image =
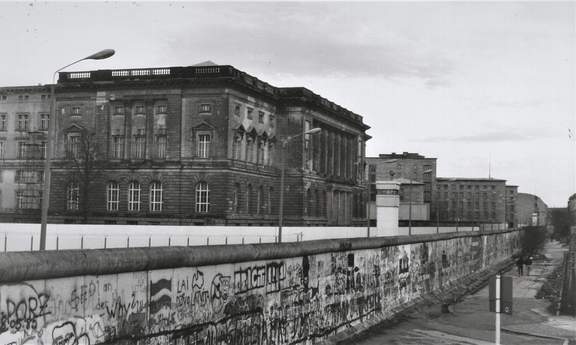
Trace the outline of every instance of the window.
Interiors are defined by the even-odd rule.
[[[119,187],[118,183],[114,182],[109,182],[107,186],[107,211],[112,212],[118,211],[119,201]]]
[[[0,100],[5,101],[7,100],[7,96],[6,95],[2,95],[0,98]]]
[[[67,210],[74,211],[79,209],[79,187],[78,183],[74,182],[72,182],[67,186],[66,197],[66,206]]]
[[[124,106],[122,105],[115,105],[114,108],[114,114],[117,115],[123,115],[124,113]]]
[[[28,131],[29,129],[29,115],[27,114],[18,114],[17,121],[17,131]]]
[[[241,104],[237,103],[236,103],[234,105],[234,115],[236,116],[240,116],[241,110]]]
[[[40,202],[41,198],[39,193],[31,190],[26,190],[22,191],[16,191],[17,204],[17,208],[22,209],[40,209]]]
[[[158,135],[156,136],[157,152],[157,158],[160,159],[165,159],[167,155],[167,136],[165,135]]]
[[[20,159],[25,159],[27,156],[27,150],[28,146],[26,142],[18,142],[18,151],[17,158]]]
[[[165,104],[160,104],[156,106],[156,113],[159,114],[165,114],[167,111],[167,105]]]
[[[204,103],[199,105],[199,113],[202,114],[209,114],[212,112],[212,108],[211,104]]]
[[[160,212],[162,211],[163,203],[163,188],[162,183],[158,182],[152,182],[150,186],[150,211],[153,212]]]
[[[268,214],[272,214],[272,196],[274,193],[273,187],[269,187],[268,191],[267,200],[267,212]]]
[[[145,109],[144,105],[140,104],[136,104],[138,105],[135,105],[135,114],[143,114],[145,113]]]
[[[78,158],[80,154],[80,143],[81,137],[79,133],[69,133],[67,139],[67,157],[70,159]]]
[[[135,181],[133,181],[129,184],[128,189],[128,211],[134,212],[136,211],[140,211],[140,207],[141,201],[140,203],[141,188],[139,183]]]
[[[124,138],[123,136],[115,135],[116,136],[112,136],[112,158],[115,159],[121,159],[123,158],[124,150]]]
[[[49,126],[49,121],[50,115],[48,114],[42,113],[44,114],[40,114],[40,130],[48,130]]]
[[[209,156],[211,138],[209,134],[202,134],[198,136],[198,145],[197,156],[200,158],[208,158]]]
[[[7,118],[7,114],[0,114],[0,131],[7,131],[7,122],[8,124]]]
[[[0,141],[0,159],[4,159],[5,155],[5,148],[6,146],[5,141]]]
[[[242,138],[242,134],[238,133],[234,135],[233,144],[233,159],[238,160],[242,159],[241,158],[241,148]]]
[[[20,183],[32,183],[41,182],[41,177],[40,172],[33,171],[29,170],[17,170],[16,173],[15,178],[15,182]]]
[[[263,111],[259,111],[258,116],[258,123],[264,123],[264,119],[265,113]]]
[[[75,106],[71,108],[71,115],[74,116],[81,116],[81,107],[77,106]]]
[[[270,127],[274,128],[273,127],[275,126],[275,116],[273,114],[269,114],[269,123]]]
[[[240,211],[240,205],[239,201],[241,189],[240,191],[240,185],[239,183],[235,183],[234,187],[233,196],[233,212],[235,213],[239,213]]]
[[[133,139],[133,148],[132,146],[133,154],[133,158],[138,159],[144,159],[145,157],[145,143],[146,139],[144,135],[135,135]]]
[[[261,214],[265,208],[264,205],[264,191],[262,186],[260,186],[258,190],[257,199],[257,207],[256,212],[257,214]]]
[[[261,164],[263,165],[265,164],[264,159],[264,155],[265,151],[264,149],[265,145],[265,141],[262,139],[258,139],[257,144],[257,164]]]
[[[209,191],[208,184],[205,182],[201,182],[196,185],[196,199],[195,197],[196,205],[196,212],[201,213],[205,213],[209,211]]]
[[[247,117],[248,119],[252,119],[253,117],[253,108],[249,107],[247,107]]]
[[[248,184],[246,191],[246,198],[245,196],[246,202],[245,209],[247,214],[250,214],[251,212],[251,208],[250,204],[252,191],[252,185]]]

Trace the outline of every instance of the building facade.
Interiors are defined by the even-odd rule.
[[[439,210],[439,222],[446,222],[479,223],[504,224],[506,221],[506,189],[505,180],[486,178],[453,178],[439,177],[437,180],[437,191]]]
[[[505,205],[506,213],[506,223],[508,228],[515,228],[518,224],[516,207],[518,191],[518,186],[512,185],[506,185],[506,201]]]
[[[371,204],[375,201],[376,181],[398,181],[400,184],[400,195],[399,218],[402,223],[414,221],[428,221],[435,218],[436,212],[436,198],[433,192],[436,184],[436,158],[428,158],[416,153],[404,152],[400,154],[395,153],[385,154],[381,154],[377,157],[367,157],[366,160],[368,167],[368,175],[370,183],[371,197]]]
[[[547,204],[539,197],[535,195],[527,193],[518,193],[517,195],[516,208],[517,212],[518,226],[547,226],[549,223],[549,212]]]
[[[131,224],[195,224],[274,225],[278,222],[280,167],[285,164],[284,223],[288,225],[360,225],[364,218],[364,189],[362,169],[367,128],[361,117],[303,88],[277,88],[230,66],[202,66],[75,72],[60,73],[56,91],[55,151],[49,213],[52,221]],[[303,134],[311,128],[322,128],[319,134]]]
[[[0,221],[12,221],[18,219],[29,221],[38,221],[40,217],[40,206],[42,195],[43,171],[43,161],[46,151],[47,133],[50,115],[50,89],[40,86],[32,86],[28,87],[0,87]]]

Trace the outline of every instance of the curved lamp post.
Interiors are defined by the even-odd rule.
[[[51,105],[47,141],[47,147],[44,166],[44,185],[42,197],[41,222],[40,243],[39,250],[46,250],[46,233],[50,192],[51,182],[51,173],[50,168],[54,141],[56,123],[56,110],[55,87],[55,80],[57,73],[68,67],[85,60],[99,60],[108,58],[114,55],[115,51],[112,49],[105,49],[76,61],[58,69],[53,73],[51,86],[50,90],[51,94]]]
[[[298,137],[305,135],[312,134],[316,134],[320,132],[322,128],[313,128],[308,131],[281,139],[282,151],[281,173],[280,180],[280,198],[279,209],[278,232],[278,243],[282,243],[282,232],[284,212],[284,191],[285,169],[285,148],[288,143],[292,140]]]

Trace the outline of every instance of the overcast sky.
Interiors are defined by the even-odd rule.
[[[0,86],[50,84],[51,73],[60,67],[100,49],[113,48],[118,54],[107,60],[80,63],[71,70],[168,66],[185,66],[208,60],[233,66],[277,86],[303,86],[363,116],[372,138],[367,145],[368,155],[408,151],[438,158],[438,175],[449,177],[488,177],[489,161],[493,177],[507,179],[509,184],[519,185],[519,191],[537,194],[550,206],[565,206],[568,198],[575,190],[575,142],[568,139],[568,128],[575,132],[576,64],[576,3],[447,2],[359,3],[326,2],[316,3],[261,3],[127,2],[115,3],[1,2],[0,7],[0,33],[3,42],[0,57]]]

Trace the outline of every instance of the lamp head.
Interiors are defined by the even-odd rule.
[[[109,58],[115,54],[115,51],[112,49],[106,49],[101,51],[100,51],[89,56],[84,59],[88,59],[97,60]]]
[[[305,132],[304,134],[315,134],[320,132],[321,130],[321,128],[317,127],[315,128],[313,128]]]

